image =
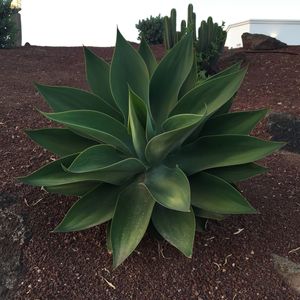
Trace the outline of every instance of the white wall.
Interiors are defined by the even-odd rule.
[[[256,21],[255,23],[251,23],[250,26],[250,32],[253,33],[260,33],[268,35],[276,38],[285,43],[289,45],[300,45],[300,22],[294,21],[270,22],[268,23]]]
[[[230,48],[238,48],[243,46],[241,37],[243,33],[251,31],[250,30],[250,25],[244,22],[245,23],[238,23],[241,25],[230,28],[230,25],[227,33],[227,37],[225,45],[226,46]]]
[[[276,38],[285,43],[289,45],[300,45],[300,21],[296,20],[251,20],[243,22],[234,24],[228,26],[227,40],[225,45],[230,48],[235,48],[242,47],[242,42],[241,35],[245,32],[265,34]]]

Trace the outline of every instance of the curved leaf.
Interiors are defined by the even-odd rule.
[[[121,193],[119,198],[111,225],[111,240],[113,252],[113,265],[115,269],[118,266],[130,255],[140,242],[146,231],[151,217],[154,201],[143,184],[133,184]]]
[[[109,64],[101,58],[96,55],[90,50],[86,47],[83,47],[84,51],[86,71],[86,75],[87,81],[93,93],[97,95],[108,103],[114,108],[118,111],[118,108],[111,93],[109,78],[110,68]]]
[[[137,173],[143,171],[145,167],[142,162],[135,158],[129,158],[117,150],[113,147],[109,145],[97,145],[89,148],[84,151],[78,155],[66,171],[73,173],[77,173],[96,172],[100,175],[100,171],[119,172],[130,172]]]
[[[248,135],[260,120],[264,118],[268,110],[262,109],[263,110],[235,112],[219,115],[208,120],[205,124],[201,132],[202,136],[210,135],[231,134],[239,134]]]
[[[36,186],[45,186],[48,188],[52,186],[64,185],[73,183],[90,181],[107,182],[107,183],[119,185],[127,181],[132,177],[140,172],[144,171],[144,165],[136,159],[128,159],[107,167],[92,172],[78,173],[72,173],[67,171],[68,168],[77,155],[72,155],[55,161],[48,164],[39,169],[28,176],[19,178],[22,182]]]
[[[166,132],[164,132],[152,138],[148,143],[146,147],[145,152],[146,157],[149,162],[154,163],[162,160],[173,150],[182,144],[204,120],[205,112],[204,110],[202,115],[198,115],[186,114],[173,116],[168,119],[163,123],[163,127]]]
[[[106,232],[106,247],[109,254],[112,254],[112,250],[111,235],[111,222],[109,222],[107,223]]]
[[[120,188],[112,185],[106,184],[102,184],[102,185],[85,195],[76,202],[69,210],[62,221],[54,230],[54,232],[63,232],[78,231],[90,228],[95,226],[106,222],[112,218],[113,216],[119,193]]]
[[[50,187],[44,186],[45,190],[50,193],[55,193],[65,195],[83,196],[84,195],[95,188],[99,185],[99,182],[95,181],[86,181],[82,182],[79,182],[66,184],[53,186],[48,186]]]
[[[233,187],[228,183],[220,178],[206,173],[205,172],[201,172],[190,177],[191,193],[192,205],[207,211],[212,212],[219,214],[249,214],[256,213],[256,211],[242,195]]]
[[[149,73],[149,77],[151,77],[157,65],[157,62],[155,57],[150,47],[144,37],[142,36],[141,42],[138,51],[139,53],[143,59],[147,67]]]
[[[196,86],[198,76],[197,71],[197,67],[196,58],[194,54],[194,58],[192,67],[189,74],[188,75],[181,88],[178,97],[178,99],[180,99],[192,89]]]
[[[128,113],[128,86],[146,103],[148,103],[149,91],[149,75],[146,64],[139,54],[124,38],[118,30],[117,33],[117,39],[114,53],[111,64],[110,77],[110,83],[113,96],[117,105],[122,112],[126,123],[127,123]]]
[[[61,123],[68,127],[68,128],[76,130],[76,132],[81,133],[89,137],[98,141],[113,145],[122,151],[129,153],[131,148],[132,148],[132,144],[126,128],[124,125],[109,116],[99,112],[86,110],[81,110],[77,111],[71,111],[56,113],[42,113],[49,119]]]
[[[260,174],[264,173],[268,170],[267,169],[263,167],[253,163],[246,163],[248,164],[244,164],[231,166],[216,168],[207,170],[206,172],[215,176],[219,177],[228,182],[232,183],[244,180],[257,175]]]
[[[150,82],[150,107],[152,116],[157,125],[159,126],[167,119],[169,112],[173,109],[177,102],[180,89],[191,70],[193,62],[193,40],[192,33],[190,33],[183,38],[169,51],[156,68]],[[173,78],[170,80],[170,75]]]
[[[183,211],[187,212],[190,211],[190,187],[189,182],[186,176],[178,167],[174,168],[170,168],[166,166],[162,165],[151,169],[145,173],[144,183],[148,189],[153,198],[161,205],[174,210]]]
[[[127,158],[124,154],[116,150],[113,146],[109,145],[102,144],[100,145],[96,145],[89,148],[79,154],[72,163],[68,169],[68,171],[76,173],[90,172],[112,165],[121,161]]]
[[[246,68],[228,75],[205,81],[203,84],[199,85],[193,89],[187,94],[182,97],[179,101],[175,108],[172,110],[171,115],[181,114],[186,113],[198,113],[202,108],[205,103],[207,106],[207,115],[210,115],[231,99],[234,94],[236,93],[240,86],[246,73]]]
[[[143,101],[135,94],[130,89],[129,94],[129,115],[128,117],[129,127],[131,134],[133,145],[137,154],[140,159],[144,160],[145,156],[146,138],[146,130],[145,128],[147,116],[147,110],[145,105]]]
[[[60,112],[74,110],[92,110],[101,112],[106,114],[122,122],[122,117],[120,113],[115,110],[111,105],[107,103],[101,98],[95,95],[80,89],[67,87],[51,86],[36,84],[36,87],[39,92],[44,98],[54,112]]]
[[[219,108],[212,114],[212,117],[214,117],[225,114],[229,112],[233,104],[234,99],[237,93],[235,93],[233,97]]]
[[[223,76],[227,75],[236,71],[240,70],[241,66],[241,62],[239,62],[235,64],[218,73],[208,78],[208,80],[210,80]],[[236,94],[236,92],[231,99],[224,104],[216,111],[215,110],[214,116],[220,115],[223,114],[228,113],[232,106],[234,98]]]
[[[60,156],[64,156],[83,151],[85,149],[96,144],[96,142],[82,137],[78,135],[67,129],[61,128],[42,128],[44,129],[30,130],[25,131],[29,137],[37,143],[46,149]]]
[[[171,210],[159,205],[156,205],[153,210],[152,221],[159,234],[171,244],[179,250],[186,256],[190,258],[192,255],[194,239],[195,231],[195,217],[193,211],[187,212],[182,212]]]
[[[207,78],[207,80],[212,80],[216,78],[222,77],[223,76],[228,75],[235,72],[240,70],[241,68],[241,62],[238,62],[221,71]]]
[[[199,138],[196,142],[192,143],[181,148],[180,151],[169,158],[170,163],[177,164],[186,173],[190,175],[204,170],[218,167],[222,167],[234,165],[244,164],[258,160],[281,148],[285,143],[265,141],[253,137],[241,135],[217,135],[215,136],[208,136]]]

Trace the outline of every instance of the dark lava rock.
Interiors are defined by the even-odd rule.
[[[274,50],[287,47],[287,44],[284,43],[276,39],[269,36],[263,34],[259,34],[243,33],[242,36],[243,47],[244,49],[257,50]]]
[[[288,142],[284,149],[294,152],[300,153],[300,118],[286,113],[280,113],[274,112],[270,114],[269,113],[267,127],[268,132],[272,135],[272,140]]]
[[[12,299],[12,291],[16,286],[21,267],[20,262],[21,252],[21,248],[24,242],[25,232],[25,228],[23,224],[23,217],[15,212],[15,207],[16,199],[6,194],[0,194],[0,299]]]

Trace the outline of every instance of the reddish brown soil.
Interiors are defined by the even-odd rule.
[[[286,152],[274,154],[262,162],[270,168],[270,172],[240,184],[245,195],[259,211],[259,215],[231,217],[220,223],[210,223],[207,233],[196,236],[193,258],[187,259],[166,243],[145,237],[133,255],[115,271],[111,271],[111,258],[105,248],[105,228],[101,226],[80,233],[54,234],[50,232],[61,219],[74,199],[47,194],[39,189],[17,183],[15,177],[29,173],[49,160],[51,156],[28,139],[22,131],[26,128],[37,128],[51,124],[38,114],[35,108],[48,110],[33,86],[34,81],[49,84],[66,85],[85,88],[83,57],[81,48],[59,48],[29,47],[20,49],[0,51],[0,120],[1,162],[2,170],[0,174],[1,192],[13,195],[20,200],[15,212],[25,215],[26,225],[30,234],[23,248],[22,261],[23,265],[18,287],[7,297],[13,299],[235,299],[299,299],[274,271],[271,259],[272,252],[287,257],[296,262],[300,262],[300,251],[289,254],[290,250],[300,246],[299,222],[300,206],[299,174],[300,160],[299,155]],[[300,56],[274,53],[245,53],[244,56],[249,64],[249,71],[235,103],[234,109],[244,109],[268,107],[276,111],[284,111],[300,115]],[[96,53],[109,60],[112,54],[112,48],[96,48]],[[267,137],[262,124],[255,134]],[[300,47],[293,47],[285,50],[300,53]],[[160,57],[163,49],[156,47],[157,53]],[[238,229],[245,229],[237,234]]]

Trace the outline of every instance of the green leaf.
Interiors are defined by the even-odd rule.
[[[125,173],[132,172],[135,174],[144,170],[145,168],[141,161],[135,158],[128,158],[122,153],[118,151],[111,145],[105,145],[103,144],[90,147],[78,155],[72,163],[67,170],[72,173],[77,173],[96,172],[100,175],[100,171],[107,172],[127,172]]]
[[[133,145],[137,154],[140,159],[144,160],[145,156],[146,138],[146,132],[145,128],[147,116],[147,110],[145,105],[143,101],[135,94],[130,89],[129,94],[129,118],[128,116],[129,127],[131,134]]]
[[[132,177],[140,172],[144,171],[144,167],[142,163],[136,159],[127,159],[116,164],[92,172],[80,173],[72,173],[67,171],[67,169],[75,158],[77,155],[71,155],[55,161],[42,167],[28,176],[19,178],[22,182],[36,186],[45,186],[48,188],[52,186],[63,185],[80,182],[93,181],[107,182],[107,183],[119,185],[127,181]]]
[[[109,222],[107,223],[106,232],[106,247],[109,254],[113,253],[112,252],[111,234],[111,222]]]
[[[130,255],[140,242],[145,233],[149,223],[153,209],[154,201],[148,191],[143,184],[133,184],[121,193],[117,204],[111,226],[111,238],[113,253],[113,265],[115,269],[118,266]]]
[[[189,177],[191,188],[192,205],[207,211],[213,212],[219,214],[247,214],[256,213],[256,211],[242,195],[233,187],[228,183],[220,178],[206,173],[202,172]]]
[[[97,188],[92,191],[81,198],[73,205],[67,213],[62,221],[54,230],[54,232],[63,232],[78,231],[90,228],[95,226],[106,222],[112,218],[114,213],[115,208],[117,201],[120,188],[112,185],[106,184],[102,184]]]
[[[197,80],[198,75],[197,72],[197,65],[195,56],[194,54],[194,58],[192,67],[190,72],[183,84],[180,90],[178,97],[178,99],[180,99],[192,89],[195,87]]]
[[[164,122],[163,125],[164,132],[152,138],[148,143],[146,147],[145,152],[146,157],[149,162],[154,163],[161,161],[173,150],[182,144],[203,121],[205,114],[205,110],[203,110],[202,114],[196,115],[188,114],[178,115],[171,117]]]
[[[48,186],[50,187],[45,186],[44,188],[47,192],[51,193],[55,193],[65,195],[83,196],[83,195],[92,190],[99,185],[99,181],[86,181],[84,182],[79,182],[66,184],[53,186]]]
[[[171,210],[159,205],[156,205],[153,210],[152,221],[159,234],[171,244],[183,253],[187,257],[191,258],[193,249],[194,238],[195,232],[195,217],[193,211],[187,212],[182,212]]]
[[[36,84],[36,88],[46,101],[53,110],[55,112],[60,112],[74,110],[92,110],[101,112],[106,114],[122,122],[122,117],[112,106],[107,103],[101,98],[95,95],[80,89],[72,88],[68,87],[50,86]]]
[[[189,182],[187,178],[183,172],[178,167],[172,168],[162,165],[151,169],[145,173],[144,183],[148,189],[153,198],[161,205],[174,210],[189,212],[190,210],[190,187]]]
[[[150,82],[150,105],[152,117],[159,127],[167,118],[170,112],[173,109],[177,102],[180,89],[191,70],[193,62],[193,40],[192,33],[190,33],[182,39],[169,51],[156,68]]]
[[[228,75],[205,81],[203,84],[199,85],[193,89],[187,94],[182,97],[179,101],[175,108],[172,110],[171,115],[174,115],[186,113],[198,113],[202,109],[204,104],[208,105],[207,106],[207,116],[213,113],[228,101],[232,98],[232,96],[236,93],[240,86],[246,73],[246,68]]]
[[[147,114],[146,129],[146,140],[148,141],[153,137],[154,137],[156,133],[155,134],[155,129],[153,123],[149,110],[147,110]]]
[[[226,217],[226,215],[220,214],[213,212],[204,210],[197,207],[193,207],[194,212],[195,216],[199,217],[200,218],[206,219],[210,219],[218,221],[221,221],[225,219]]]
[[[90,172],[93,171],[110,166],[123,160],[128,157],[114,148],[113,146],[109,145],[102,144],[100,145],[96,145],[89,148],[79,154],[72,163],[68,169],[70,171],[76,173]]]
[[[241,62],[238,62],[219,72],[218,73],[208,77],[205,79],[198,80],[196,84],[197,86],[206,82],[207,81],[215,79],[220,77],[225,76],[240,70],[241,68]]]
[[[229,112],[233,104],[234,99],[236,94],[231,98],[231,99],[224,104],[218,109],[213,113],[212,117],[213,117],[225,114]]]
[[[73,154],[49,163],[27,176],[17,178],[22,182],[28,184],[30,184],[36,186],[52,186],[73,183],[71,182],[61,182],[57,180],[60,176],[63,177],[67,174],[63,171],[61,164],[68,165],[70,165],[74,159],[75,159],[78,154],[77,152],[77,154]],[[58,182],[53,183],[52,180],[56,181]]]
[[[231,134],[241,134],[248,135],[260,120],[264,118],[268,110],[262,109],[263,110],[237,112],[229,113],[217,116],[210,119],[206,122],[201,132],[202,136],[210,135]]]
[[[149,74],[149,78],[151,77],[157,65],[157,62],[155,57],[150,47],[143,36],[142,37],[138,52],[140,52],[139,53],[143,59],[147,67]]]
[[[92,51],[85,47],[83,47],[84,51],[86,71],[86,75],[87,81],[93,93],[97,95],[108,103],[114,108],[118,111],[118,108],[111,93],[109,78],[110,68],[109,64],[101,58],[94,54]]]
[[[246,163],[248,164],[243,164],[239,165],[223,167],[219,168],[210,169],[206,171],[208,173],[214,175],[223,179],[228,182],[232,183],[244,180],[257,175],[260,174],[264,173],[268,170],[267,169],[263,167],[253,163]]]
[[[44,148],[60,156],[64,156],[83,151],[85,149],[96,144],[93,140],[86,139],[78,135],[67,129],[61,128],[42,128],[44,129],[30,130],[25,131],[29,137]]]
[[[117,121],[111,117],[105,114],[99,112],[86,110],[81,110],[77,111],[71,111],[56,113],[42,113],[49,119],[58,122],[79,133],[98,141],[113,145],[122,151],[129,153],[131,152],[132,144],[126,128],[123,124]]]
[[[208,77],[207,80],[212,80],[216,78],[222,77],[223,76],[228,75],[235,72],[240,70],[241,68],[241,62],[238,62],[234,64],[212,76]]]
[[[219,135],[215,136],[208,136],[199,138],[197,141],[181,148],[180,151],[169,158],[169,163],[178,164],[181,169],[186,173],[190,175],[208,169],[249,163],[261,159],[284,146],[285,143],[265,141],[253,137],[241,135]]]
[[[148,103],[149,91],[149,75],[146,64],[145,65],[143,58],[139,54],[124,38],[118,30],[117,33],[117,38],[116,45],[111,65],[110,76],[110,83],[113,96],[117,105],[122,112],[127,125],[128,111],[128,86],[146,103]]]

